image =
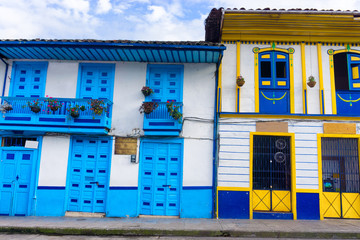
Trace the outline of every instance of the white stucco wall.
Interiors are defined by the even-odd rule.
[[[39,179],[38,186],[65,186],[66,184],[67,168],[69,156],[70,139],[70,135],[63,135],[61,136],[44,136],[43,139],[41,151],[40,169],[39,174]]]

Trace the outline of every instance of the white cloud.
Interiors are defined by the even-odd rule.
[[[79,0],[75,1],[69,0],[20,0],[14,1],[0,0],[0,24],[1,38],[72,38],[97,37],[95,30],[101,20],[89,14],[90,6],[89,1],[85,0]]]
[[[95,13],[96,12],[98,14],[104,14],[109,12],[112,8],[112,3],[111,5],[110,0],[98,0],[97,6],[96,9]]]

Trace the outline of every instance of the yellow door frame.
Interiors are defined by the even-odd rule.
[[[274,51],[286,53],[289,55],[289,69],[290,99],[290,114],[291,114],[295,113],[294,88],[294,78],[293,55],[295,51],[293,48],[284,49],[275,47],[275,42],[272,43],[273,47],[261,49],[257,47],[253,48],[254,58],[254,64],[255,96],[255,113],[259,113],[260,106],[259,99],[259,60],[258,58],[260,53],[268,51]]]
[[[321,139],[324,138],[354,138],[358,139],[358,156],[360,156],[360,135],[350,134],[323,134],[319,133],[318,135],[317,133],[317,138],[318,158],[318,170],[319,182],[318,180],[319,186],[319,202],[320,216],[320,220],[324,220],[324,214],[322,211],[323,193],[322,173],[322,154],[321,147],[322,147],[321,143]],[[360,171],[360,158],[359,160],[359,173]]]
[[[336,50],[330,49],[327,52],[329,56],[330,75],[331,87],[332,108],[332,114],[335,115],[337,114],[336,92],[335,85],[335,80],[334,63],[334,59],[333,59],[335,54],[344,53],[344,52],[349,53],[353,53],[360,54],[360,51],[358,50],[351,50],[349,44],[347,48],[347,49]]]
[[[291,159],[290,164],[291,162],[291,205],[293,216],[293,220],[297,220],[296,201],[296,175],[295,152],[295,133],[272,132],[250,132],[250,159],[249,172],[250,170],[249,177],[250,188],[249,191],[249,203],[250,219],[253,219],[253,196],[252,198],[253,192],[253,137],[257,135],[268,136],[283,136],[290,137],[290,145],[291,143],[290,149]]]

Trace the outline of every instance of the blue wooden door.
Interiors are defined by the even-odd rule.
[[[101,213],[106,211],[106,199],[109,179],[111,151],[111,140],[108,138],[99,139],[93,138],[88,138],[74,137],[72,140],[72,148],[68,171],[68,194],[67,211],[83,212],[97,212]]]
[[[149,65],[148,77],[147,84],[152,90],[153,88],[154,93],[147,97],[146,96],[146,101],[166,102],[169,101],[182,102],[182,92],[183,70],[183,66],[174,66],[168,65],[166,66],[162,65]]]
[[[290,94],[289,59],[288,54],[286,53],[274,51],[262,52],[264,53],[259,54],[259,93],[260,113],[290,113]]]
[[[179,216],[179,210],[181,179],[181,165],[182,161],[181,150],[181,144],[175,143],[162,143],[142,142],[141,173],[140,175],[141,179],[141,191],[140,214],[147,215],[154,215],[175,216]]]
[[[33,182],[32,175],[34,171],[34,151],[7,150],[3,150],[1,155],[0,174],[0,215],[19,216],[24,216],[29,214],[30,200],[30,193],[34,188],[31,183]]]
[[[11,84],[11,96],[18,97],[43,97],[45,92],[45,87],[48,62],[15,62],[13,66],[13,72]]]
[[[115,68],[115,64],[80,64],[80,79],[78,95],[79,98],[92,99],[107,99],[112,100],[113,94],[114,74]]]

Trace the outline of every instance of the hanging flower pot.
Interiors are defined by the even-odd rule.
[[[150,95],[154,92],[153,91],[150,87],[144,86],[141,90],[141,91],[145,97]]]
[[[312,76],[309,76],[307,84],[310,88],[313,88],[316,84],[315,78],[311,75]]]
[[[37,113],[41,111],[41,108],[38,106],[31,106],[30,109],[32,112]]]
[[[236,81],[237,86],[242,87],[245,83],[245,82],[244,78],[240,75],[241,76],[237,76]]]
[[[77,111],[72,112],[70,113],[71,117],[76,118],[78,118],[80,115],[81,114]]]
[[[154,102],[143,102],[143,103],[139,109],[140,113],[150,114],[154,110],[158,107],[158,103]]]

